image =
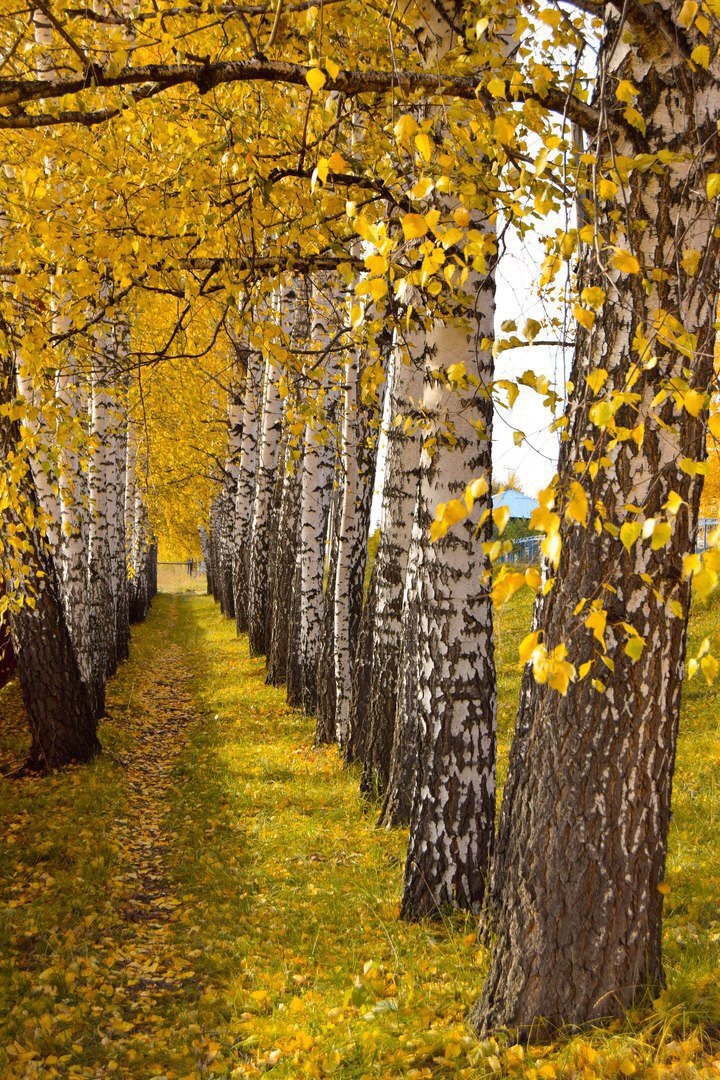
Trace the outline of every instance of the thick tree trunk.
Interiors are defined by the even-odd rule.
[[[415,621],[417,658],[412,665],[417,694],[409,704],[417,711],[418,758],[402,904],[402,917],[415,919],[454,907],[480,912],[493,844],[495,817],[495,745],[496,699],[490,569],[481,544],[491,536],[490,489],[492,404],[489,396],[476,389],[491,385],[493,372],[492,355],[481,344],[493,337],[494,281],[492,274],[477,284],[475,324],[470,332],[439,324],[434,328],[423,402],[427,420],[433,419],[422,452],[416,534],[417,552],[414,581],[408,579],[409,605]],[[430,524],[440,503],[461,497],[469,478],[485,478],[488,493],[478,500],[475,513],[437,542],[430,543]],[[471,381],[467,388],[443,386],[443,376],[450,365],[463,362]]]
[[[397,654],[398,666],[393,690],[394,714],[392,721],[392,738],[388,780],[378,825],[387,828],[409,825],[418,766],[418,716],[415,704],[418,691],[418,626],[419,618],[417,590],[415,584],[419,559],[421,539],[416,497],[409,553],[407,559],[407,570],[403,587],[400,619],[402,630],[399,650]],[[384,728],[382,737],[387,738],[387,732]]]
[[[717,52],[712,76],[676,58],[674,36],[702,44],[701,34],[674,27],[672,37],[649,33],[641,20],[631,49],[619,43],[612,23],[600,56],[600,86],[626,80],[639,90],[634,104],[647,122],[643,148],[649,154],[670,150],[678,156],[656,173],[632,172],[620,196],[624,210],[617,222],[602,214],[597,222],[599,244],[582,255],[579,286],[603,288],[608,298],[591,331],[579,329],[572,379],[576,395],[560,460],[557,511],[562,516],[574,482],[583,485],[590,511],[586,527],[567,517],[561,527],[562,549],[553,588],[538,607],[539,644],[549,652],[566,644],[577,672],[564,697],[526,672],[499,832],[492,892],[493,953],[490,974],[472,1019],[480,1031],[505,1026],[525,1030],[580,1024],[618,1015],[643,996],[656,994],[663,981],[661,950],[662,893],[690,589],[683,575],[682,556],[694,549],[701,479],[688,473],[682,464],[704,458],[705,413],[689,403],[687,387],[704,395],[712,381],[720,254],[716,214],[705,198],[707,172],[716,170],[720,151],[716,121],[720,111]],[[631,275],[597,257],[611,235],[617,248],[635,250],[643,272]],[[634,148],[602,135],[595,151],[600,162],[634,154]],[[644,5],[642,19],[665,25],[677,17],[677,9],[666,2]],[[600,104],[609,118],[623,110],[610,91]],[[701,253],[694,274],[682,254],[687,248]]]
[[[361,698],[358,684],[354,707],[358,725],[367,729],[361,790],[373,797],[383,796],[387,788],[394,735],[400,660],[406,628],[402,620],[403,599],[413,522],[418,491],[420,436],[416,421],[422,393],[423,373],[420,365],[404,362],[398,350],[395,354],[390,405],[390,421],[380,523],[380,537],[368,600],[363,615],[367,628],[369,656],[366,690]],[[400,810],[388,808],[387,823],[399,823]],[[397,782],[402,787],[404,770],[398,761]],[[409,816],[409,797],[406,812]]]
[[[71,445],[62,447],[60,464],[61,533],[60,538],[60,564],[68,625],[84,681],[91,687],[97,701],[97,715],[102,715],[104,708],[104,679],[94,681],[91,635],[91,611],[88,592],[89,514],[89,491],[87,473],[83,468],[77,449]],[[73,367],[58,378],[58,395],[64,407],[77,423],[87,423],[89,408],[87,388],[84,380]]]
[[[88,586],[92,615],[92,646],[93,684],[114,674],[117,666],[115,599],[113,592],[113,552],[117,537],[116,532],[114,491],[116,480],[117,463],[114,459],[113,443],[116,403],[112,389],[113,373],[113,348],[110,328],[101,324],[101,329],[97,335],[97,347],[91,392],[91,428],[96,444],[91,456],[89,469],[90,515]],[[107,300],[109,295],[109,285],[105,284],[102,296]]]
[[[38,519],[39,502],[30,467],[26,466],[24,475],[16,478],[16,495],[26,511],[20,519],[16,506],[9,502],[2,512],[3,530],[14,536],[22,536],[25,545],[22,556],[25,569],[23,580],[11,579],[12,562],[17,553],[3,547],[3,572],[15,601],[10,607],[9,626],[32,736],[29,766],[38,769],[55,769],[72,762],[87,761],[99,751],[96,717],[90,695],[81,675],[64,615],[60,586],[51,552],[35,527],[28,527],[27,511]],[[0,412],[0,450],[4,461],[11,461],[21,454],[18,426]],[[13,360],[5,357],[0,364],[0,406],[12,403],[16,384]]]
[[[301,707],[306,714],[314,716],[317,706],[317,685],[319,656],[323,641],[324,577],[328,528],[333,491],[334,471],[337,449],[330,430],[337,420],[337,394],[334,380],[338,370],[328,357],[324,357],[322,384],[315,389],[317,415],[305,424],[302,465],[302,484],[296,576],[297,594],[295,598],[297,619],[297,686],[288,682],[288,702]],[[318,289],[312,291],[312,347],[319,353],[330,345],[329,317]]]

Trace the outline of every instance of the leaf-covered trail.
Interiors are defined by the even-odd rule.
[[[161,1006],[164,995],[181,993],[186,979],[198,977],[181,963],[169,938],[170,924],[175,920],[180,902],[175,895],[170,865],[173,841],[167,821],[174,766],[186,743],[187,726],[198,720],[189,686],[192,677],[188,674],[185,650],[170,639],[177,622],[177,599],[173,597],[151,666],[140,671],[131,687],[132,694],[124,709],[128,742],[124,757],[126,801],[122,816],[114,820],[111,832],[113,846],[123,853],[122,869],[116,880],[120,890],[126,890],[127,898],[120,911],[123,919],[134,926],[132,953],[118,971],[129,1008],[129,1018],[137,1027]]]
[[[358,803],[356,772],[343,768],[336,751],[312,749],[313,722],[285,706],[283,690],[264,685],[264,661],[252,658],[207,596],[160,595],[146,624],[133,631],[132,657],[109,686],[110,720],[100,732],[106,752],[94,764],[45,779],[0,784],[0,808],[6,841],[0,849],[0,1077],[15,1080],[38,1076],[162,1080],[253,1076],[366,1078],[417,1077],[596,1077],[628,1075],[719,1075],[670,996],[654,1021],[675,1037],[645,1038],[636,1030],[575,1040],[557,1050],[523,1050],[489,1040],[478,1044],[464,1027],[467,1010],[478,993],[486,958],[476,944],[473,922],[459,917],[440,925],[406,926],[396,920],[405,836],[375,830],[375,813]],[[716,971],[720,958],[714,902],[718,877],[709,870],[720,843],[716,785],[705,764],[714,729],[698,727],[710,714],[701,686],[693,684],[686,715],[697,728],[688,748],[706,743],[700,764],[688,755],[682,765],[688,791],[701,784],[709,802],[701,823],[697,818],[697,796],[678,796],[676,834],[683,839],[671,881],[679,899],[667,934],[672,979],[694,998],[706,1023],[720,1016]],[[509,727],[518,678],[512,659],[528,618],[528,607],[514,606],[511,630],[501,642],[503,728]],[[16,754],[21,749],[21,705],[12,686],[0,693],[2,728]],[[692,910],[692,946],[687,945],[687,909]]]

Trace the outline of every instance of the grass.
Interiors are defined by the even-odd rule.
[[[263,684],[263,661],[253,659],[206,595],[160,595],[146,625],[134,632],[133,657],[111,684],[110,720],[100,734],[109,753],[87,766],[47,779],[1,784],[0,803],[5,839],[0,854],[0,1075],[4,1077],[253,1077],[271,1071],[276,1077],[528,1077],[688,1077],[720,1075],[720,1050],[708,1035],[720,1029],[720,960],[717,693],[695,679],[686,691],[670,858],[666,954],[669,986],[649,1016],[629,1016],[625,1024],[548,1047],[522,1049],[494,1039],[478,1043],[465,1028],[466,1012],[478,994],[488,956],[476,944],[473,920],[459,917],[436,924],[405,926],[396,919],[406,835],[375,830],[373,809],[358,802],[358,773],[343,768],[335,751],[312,749],[313,723],[285,706],[282,691]],[[504,774],[518,690],[517,641],[527,631],[531,601],[520,593],[499,616],[500,770]],[[7,761],[18,754],[24,739],[17,687],[0,691]],[[720,604],[699,605],[692,621],[695,642],[716,625]]]

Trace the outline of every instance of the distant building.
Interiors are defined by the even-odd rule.
[[[528,520],[535,509],[539,507],[539,503],[534,499],[524,494],[513,489],[507,489],[493,496],[493,508],[504,506],[508,506],[510,510],[510,519],[521,519]]]

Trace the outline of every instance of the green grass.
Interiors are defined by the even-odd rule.
[[[671,844],[666,951],[669,985],[652,1014],[548,1048],[523,1049],[492,1040],[478,1043],[464,1027],[467,1011],[479,992],[487,957],[475,940],[473,920],[459,917],[436,924],[405,926],[397,918],[406,835],[375,830],[373,811],[359,801],[357,771],[344,769],[334,750],[312,748],[313,722],[285,706],[282,690],[264,686],[262,661],[252,658],[207,596],[159,596],[146,626],[134,631],[133,655],[111,686],[111,719],[100,733],[109,753],[91,765],[44,780],[1,783],[0,803],[5,839],[0,855],[0,1077],[252,1077],[270,1071],[276,1077],[513,1077],[712,1076],[719,1051],[707,1035],[720,1027],[720,966],[717,693],[696,678],[685,695]],[[517,641],[527,632],[531,602],[524,589],[499,616],[500,772],[504,776],[519,684]],[[143,774],[133,762],[139,734],[164,711],[182,722],[163,738],[162,751]],[[171,916],[135,921],[127,915],[151,876]],[[15,687],[0,692],[0,715],[9,714],[7,761],[22,743],[21,710]],[[152,799],[156,784],[162,797],[163,858],[152,855],[159,840],[137,799]],[[694,641],[715,627],[720,604],[699,605],[693,620]],[[150,980],[129,978],[128,968],[142,964]],[[123,842],[122,822],[130,820],[132,843]]]

